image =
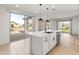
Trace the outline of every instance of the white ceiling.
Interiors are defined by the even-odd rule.
[[[51,18],[59,18],[73,16],[78,15],[79,5],[77,4],[43,4],[41,8],[42,10],[42,17],[45,18],[46,18],[47,11],[46,8],[49,8],[48,13],[48,17]],[[40,8],[39,4],[19,4],[19,7],[16,7],[16,4],[1,4],[0,6],[4,7],[10,10],[13,10],[27,14],[29,14],[35,16],[39,16],[40,12]],[[54,6],[56,10],[52,10],[52,6]]]

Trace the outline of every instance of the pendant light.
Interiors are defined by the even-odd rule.
[[[47,18],[46,22],[49,22],[48,17],[48,8],[46,8],[47,10]]]
[[[40,21],[44,20],[41,18],[41,8],[42,4],[40,4],[40,16],[39,21]]]

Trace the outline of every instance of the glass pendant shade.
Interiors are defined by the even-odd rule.
[[[49,20],[46,20],[46,22],[49,22]]]
[[[42,21],[44,19],[40,18],[39,17],[39,21]]]

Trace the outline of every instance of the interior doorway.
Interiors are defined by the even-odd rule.
[[[59,21],[58,24],[58,30],[59,30],[63,33],[71,33],[71,21]]]

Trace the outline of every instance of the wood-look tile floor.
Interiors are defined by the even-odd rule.
[[[79,39],[77,35],[64,34],[61,34],[61,37],[60,44],[53,49],[49,52],[49,55],[79,55]]]
[[[1,45],[0,48],[0,55],[29,55],[31,50],[30,49],[30,40],[28,39],[24,40],[21,40],[14,42],[4,45]]]
[[[74,35],[66,34],[63,33],[62,35],[61,33],[61,37],[60,44],[58,45],[47,54],[49,55],[78,55],[79,53],[79,41],[78,36]],[[14,42],[4,45],[1,45],[0,48],[0,55],[30,55],[30,50],[31,52],[30,47],[30,40],[28,39],[24,40],[21,40]]]

